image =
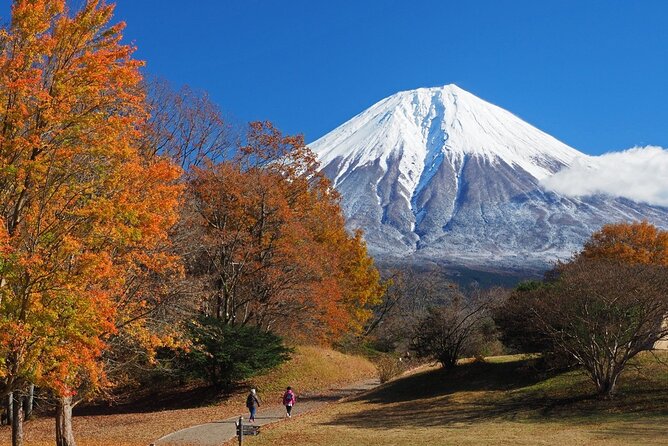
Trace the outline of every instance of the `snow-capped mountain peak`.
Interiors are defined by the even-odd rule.
[[[543,189],[540,182],[579,159],[579,163],[588,164],[588,157],[527,123],[511,113],[451,84],[443,87],[425,88],[401,92],[382,100],[308,146],[318,155],[323,170],[333,181],[343,198],[343,206],[350,228],[363,228],[370,250],[377,254],[402,257],[409,254],[437,259],[456,259],[460,263],[492,263],[534,260],[542,262],[570,255],[590,233],[605,222],[643,218],[665,220],[668,211],[617,199],[571,199]]]
[[[539,180],[569,164],[575,157],[584,155],[523,121],[514,115],[469,93],[453,84],[442,87],[424,88],[401,92],[382,100],[309,146],[319,155],[323,166],[337,159],[342,161],[335,183],[342,181],[348,169],[378,161],[382,167],[387,168],[389,158],[400,157],[401,180],[411,197],[419,192],[420,187],[426,184],[446,155],[456,160],[468,155],[481,157],[493,162],[501,161],[522,168]]]

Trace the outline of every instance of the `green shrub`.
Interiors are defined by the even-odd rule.
[[[187,351],[180,351],[177,357],[177,367],[182,375],[192,378],[199,378],[207,380],[210,384],[221,387],[229,388],[232,383],[241,381],[269,370],[288,360],[291,349],[283,345],[282,339],[273,333],[255,327],[234,325],[227,324],[223,321],[209,317],[201,317],[195,322],[190,324],[188,329],[192,347]]]

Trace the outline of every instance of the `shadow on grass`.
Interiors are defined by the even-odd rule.
[[[332,388],[325,392],[304,393],[299,395],[298,398],[300,402],[333,402],[362,393],[369,389],[362,387],[358,388],[350,387],[351,388],[337,389]]]
[[[534,366],[534,360],[520,360],[516,361],[499,363],[475,362],[461,365],[451,371],[438,370],[415,374],[399,380],[394,381],[361,398],[373,403],[393,403],[423,399],[452,394],[457,392],[478,391],[510,390],[530,385],[538,382],[543,378],[536,370]]]
[[[668,426],[664,420],[643,420],[639,422],[635,422],[633,426],[624,425],[622,426],[612,426],[608,428],[599,429],[594,431],[595,434],[608,437],[613,437],[619,440],[625,438],[628,444],[637,444],[640,442],[647,442],[647,444],[656,444],[656,438],[668,438]]]
[[[222,400],[229,399],[232,395],[241,393],[245,396],[248,388],[247,384],[240,383],[228,391],[224,391],[219,388],[211,386],[195,385],[188,387],[180,387],[176,385],[151,391],[125,392],[125,396],[111,403],[103,402],[77,406],[74,410],[75,416],[86,416],[120,414],[145,413],[167,410],[189,409],[210,406],[218,403]],[[366,389],[346,388],[348,389],[331,389],[325,392],[298,395],[299,402],[333,402],[349,396],[361,393]]]
[[[620,397],[611,401],[602,401],[592,394],[590,385],[583,376],[573,373],[561,376],[551,376],[557,380],[546,386],[540,384],[550,376],[541,375],[532,365],[532,359],[501,363],[484,363],[478,362],[462,365],[450,373],[439,370],[418,374],[397,380],[353,400],[362,403],[362,409],[356,413],[340,415],[328,424],[362,428],[375,428],[379,429],[446,425],[465,428],[467,424],[488,420],[555,420],[575,422],[585,419],[590,420],[617,414],[639,412],[645,416],[668,415],[668,382],[661,386],[636,384],[626,389],[620,389]]]
[[[165,410],[189,409],[213,405],[224,399],[229,398],[232,394],[244,391],[246,387],[239,385],[225,392],[216,386],[198,386],[182,387],[174,386],[170,388],[144,392],[140,390],[128,394],[116,401],[111,402],[94,403],[76,407],[73,413],[77,416],[107,415],[116,414],[147,413]]]

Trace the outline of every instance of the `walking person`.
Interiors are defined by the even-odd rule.
[[[251,389],[246,401],[246,406],[249,410],[250,414],[249,421],[254,423],[255,417],[257,410],[260,405],[260,401],[257,395],[256,389]]]
[[[284,392],[283,400],[283,404],[286,408],[286,415],[289,419],[291,416],[291,411],[296,401],[296,398],[294,393],[290,386],[288,386],[285,393]]]

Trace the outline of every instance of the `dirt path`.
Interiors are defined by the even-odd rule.
[[[187,445],[196,446],[218,446],[235,437],[236,433],[234,423],[238,420],[238,416],[235,417],[194,426],[174,432],[164,436],[152,443],[156,446],[183,446]],[[293,417],[319,408],[328,403],[335,401],[370,390],[379,385],[379,380],[372,379],[339,389],[332,389],[326,392],[315,394],[297,395],[297,403],[292,411]],[[266,407],[261,406],[256,417],[255,425],[263,425],[280,421],[285,419],[285,407],[276,405]],[[246,420],[248,416],[247,412],[238,413]]]

